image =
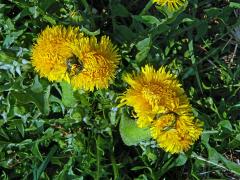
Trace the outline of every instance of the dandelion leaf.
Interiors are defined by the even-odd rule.
[[[121,118],[120,125],[120,134],[124,143],[129,146],[136,145],[140,143],[142,141],[150,139],[150,130],[147,128],[141,128],[137,127],[136,121],[133,120],[129,118],[124,114],[123,114]]]

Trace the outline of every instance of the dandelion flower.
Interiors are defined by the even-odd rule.
[[[159,119],[154,121],[150,129],[151,129],[151,133],[153,138],[154,139],[158,142],[159,146],[165,150],[167,152],[174,153],[178,153],[182,152],[187,151],[190,147],[199,137],[202,131],[202,123],[199,121],[195,121],[193,116],[191,115],[185,116],[187,115],[179,116],[173,113],[171,114],[164,115],[159,118]]]
[[[123,77],[124,81],[125,81],[131,86],[121,98],[121,105],[125,105],[132,106],[136,113],[137,123],[140,128],[148,127],[155,118],[160,115],[170,112],[174,112],[180,115],[189,113],[191,107],[183,89],[182,90],[181,85],[176,78],[176,76],[166,71],[165,67],[161,67],[158,71],[155,71],[153,67],[147,65],[142,69],[140,74],[134,74],[132,75],[128,74]]]
[[[187,0],[153,0],[153,2],[161,6],[167,6],[168,9],[172,11],[174,11],[178,9],[182,6],[183,6],[186,1]]]
[[[188,150],[193,143],[198,139],[202,132],[202,123],[194,118],[192,111],[192,108],[186,95],[180,84],[176,78],[176,76],[166,71],[165,67],[161,67],[157,72],[153,67],[146,65],[139,74],[132,74],[134,75],[126,74],[123,78],[130,86],[124,94],[120,97],[121,101],[120,106],[125,105],[132,106],[136,114],[137,124],[140,128],[150,127],[152,138],[156,140],[161,148],[163,148],[166,152],[177,153]]]
[[[104,36],[98,42],[96,37],[85,37],[78,40],[74,43],[72,43],[71,48],[73,52],[81,63],[81,70],[77,73],[70,77],[72,86],[77,89],[82,89],[91,91],[95,89],[93,88],[99,89],[108,87],[110,82],[113,81],[114,76],[120,59],[117,48],[113,45],[108,37]]]
[[[79,32],[79,28],[71,27],[66,28],[59,25],[60,26],[48,27],[42,31],[38,37],[36,42],[33,47],[32,52],[32,64],[37,72],[39,73],[41,77],[45,77],[52,81],[58,81],[67,80],[68,76],[66,72],[67,70],[67,59],[73,56],[71,48],[70,49],[69,44],[79,38],[83,37],[83,34]]]

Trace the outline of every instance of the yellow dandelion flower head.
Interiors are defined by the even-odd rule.
[[[167,6],[168,9],[172,11],[174,11],[178,9],[182,6],[183,6],[186,1],[187,0],[153,0],[153,2],[161,6]]]
[[[121,105],[125,105],[132,106],[136,114],[137,119],[138,117],[137,123],[139,127],[146,127],[150,125],[154,118],[159,115],[170,112],[174,112],[178,114],[187,114],[189,111],[189,107],[191,107],[183,89],[182,90],[181,85],[176,78],[176,76],[166,71],[165,67],[161,67],[157,72],[152,66],[147,65],[141,69],[141,73],[132,75],[130,74],[125,75],[123,78],[130,86],[125,93],[121,97]]]
[[[190,146],[197,140],[202,132],[202,122],[201,124],[199,120],[194,122],[194,117],[190,115],[186,116],[187,115],[179,116],[173,113],[165,115],[164,115],[163,115],[157,120],[152,123],[151,130],[151,134],[154,139],[158,142],[159,146],[165,150],[167,152],[174,153],[178,153],[189,150]]]
[[[68,28],[58,25],[59,26],[47,27],[42,31],[38,37],[36,42],[33,46],[32,53],[32,64],[37,72],[39,73],[41,77],[45,77],[52,81],[60,81],[64,80],[68,78],[66,74],[67,67],[66,60],[72,56],[72,51],[69,45],[71,42],[84,36],[79,32],[79,28],[69,26]]]
[[[160,147],[164,149],[166,152],[177,153],[187,151],[194,142],[198,139],[202,132],[203,123],[195,119],[192,112],[192,108],[186,95],[175,75],[172,74],[163,67],[156,71],[152,66],[147,65],[142,68],[140,73],[136,74],[126,74],[123,78],[130,86],[124,94],[120,97],[121,101],[120,106],[125,105],[132,106],[136,112],[137,124],[139,128],[150,127],[152,138],[156,140]]]
[[[77,58],[81,65],[80,69],[70,77],[72,86],[76,89],[82,89],[91,91],[95,89],[93,88],[99,89],[108,87],[110,82],[112,81],[115,75],[116,69],[119,63],[120,57],[118,53],[118,49],[115,47],[107,36],[102,36],[99,42],[98,42],[96,37],[84,37],[72,43],[71,48],[74,54]]]

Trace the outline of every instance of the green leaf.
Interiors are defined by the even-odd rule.
[[[195,39],[196,41],[199,40],[199,39],[204,37],[208,30],[208,25],[207,21],[200,21],[200,24],[199,22],[196,28],[197,30],[197,36],[196,34]]]
[[[113,16],[128,17],[130,14],[128,11],[123,5],[119,4],[114,5],[113,3],[112,10],[112,14]]]
[[[40,12],[39,7],[35,6],[31,7],[28,8],[28,9],[31,14],[32,14],[33,18],[37,18],[39,16]]]
[[[73,94],[74,92],[72,87],[69,83],[63,82],[60,83],[62,90],[62,102],[65,106],[69,107],[73,107],[76,103],[76,100]]]
[[[41,161],[43,161],[43,159],[38,147],[39,143],[38,141],[35,141],[33,145],[31,150],[32,152],[35,156],[36,157]]]
[[[66,179],[66,178],[68,174],[68,172],[73,165],[74,162],[73,157],[70,157],[67,163],[65,163],[64,167],[62,169],[55,178],[58,179]]]
[[[151,38],[146,38],[142,40],[137,43],[136,46],[139,51],[136,56],[136,60],[139,64],[142,61],[147,57],[150,50],[151,44]]]
[[[15,145],[21,148],[22,148],[27,145],[32,144],[32,139],[26,139],[18,143],[14,144]]]
[[[0,136],[4,137],[5,139],[10,140],[8,135],[6,133],[3,128],[0,127]]]
[[[100,29],[95,30],[97,31],[92,32],[85,28],[86,27],[81,27],[81,31],[83,32],[87,35],[92,36],[96,36],[100,34]]]
[[[17,99],[18,102],[23,104],[34,103],[44,115],[49,113],[49,100],[50,90],[50,86],[47,86],[47,87],[43,89],[42,86],[38,80],[39,79],[35,77],[33,86],[29,89],[27,89],[20,91],[13,91],[11,92],[13,96]]]
[[[145,169],[149,170],[150,173],[152,173],[152,169],[150,167],[144,166],[137,166],[130,169],[133,171],[144,170]]]
[[[149,38],[146,38],[140,41],[136,44],[137,49],[141,51],[141,50],[145,49],[145,48],[150,46],[151,38],[147,37]]]
[[[5,51],[6,52],[1,51],[0,54],[0,64],[12,64],[13,60],[17,57],[14,56],[16,55],[11,52]]]
[[[22,30],[14,32],[9,35],[8,34],[4,40],[3,45],[5,48],[9,48],[10,46],[11,45],[12,45],[19,36],[23,34],[23,32],[25,31]]]
[[[50,16],[46,15],[44,15],[43,18],[45,21],[51,23],[52,25],[56,25],[56,22],[54,18]]]
[[[115,33],[116,37],[121,39],[123,41],[133,41],[131,40],[135,39],[136,35],[130,28],[124,25],[115,25],[115,30],[116,28]]]
[[[225,120],[218,123],[220,124],[217,125],[221,126],[221,128],[228,130],[231,132],[233,131],[232,126],[230,122],[231,121]]]
[[[215,149],[208,144],[208,142],[205,142],[204,144],[208,151],[208,154],[209,160],[205,160],[204,158],[200,157],[195,154],[192,154],[192,157],[196,157],[197,159],[205,161],[209,163],[210,164],[229,171],[238,175],[240,175],[240,170],[239,165],[225,158],[223,155],[216,151],[216,149]],[[222,163],[219,163],[220,162]]]
[[[237,134],[235,138],[228,144],[229,146],[229,148],[234,149],[235,149],[240,147],[240,134]]]
[[[185,154],[181,154],[176,158],[178,159],[175,159],[174,164],[175,168],[177,166],[181,166],[185,164],[188,158]]]
[[[208,154],[209,160],[215,163],[218,163],[219,159],[219,155],[217,151],[213,148],[209,146],[208,147]]]
[[[135,20],[136,19],[138,21],[147,25],[159,25],[163,23],[163,21],[161,21],[155,17],[150,15],[145,15],[141,16],[133,16]]]
[[[43,87],[39,81],[39,80],[38,76],[35,76],[34,78],[34,82],[32,86],[31,87],[31,91],[33,91],[35,93],[41,93],[43,91]]]
[[[182,79],[183,80],[188,78],[189,77],[194,75],[194,68],[193,67],[189,67],[188,69],[187,67],[185,71],[187,71],[183,74]]]
[[[57,148],[58,148],[55,144],[51,149],[47,156],[42,163],[38,169],[34,172],[33,171],[34,176],[34,180],[38,180],[43,172],[46,168],[49,162],[57,150]]]
[[[41,9],[45,11],[55,3],[57,2],[54,0],[42,0],[40,1],[39,2],[39,7],[41,7]]]
[[[240,3],[234,2],[230,2],[229,7],[236,8],[240,8]]]
[[[141,128],[137,127],[136,121],[129,118],[123,113],[122,114],[120,124],[120,134],[122,139],[125,144],[129,146],[136,145],[141,142],[145,140],[149,140],[151,138],[150,133],[150,132],[149,128]]]
[[[230,109],[240,109],[240,103],[238,103],[230,107]]]
[[[64,112],[65,111],[65,107],[63,103],[62,104],[62,100],[52,95],[50,95],[49,100],[50,103],[52,103],[52,107],[54,110],[54,107],[58,106],[55,104],[57,104],[61,107],[61,111]]]
[[[24,128],[23,123],[21,119],[17,120],[15,120],[15,124],[17,128],[22,136],[23,138],[24,136]]]
[[[159,173],[158,172],[157,177],[160,177],[172,168],[174,167],[181,166],[185,164],[188,158],[185,154],[178,154],[180,155],[176,158],[175,158],[171,155],[164,164],[161,168],[161,172],[160,170]]]
[[[223,164],[231,171],[238,175],[240,175],[240,166],[237,164],[225,158],[224,156],[219,153],[220,158]]]

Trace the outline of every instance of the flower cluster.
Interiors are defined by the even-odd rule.
[[[202,131],[202,123],[194,118],[192,111],[192,108],[186,95],[180,84],[174,75],[166,71],[166,70],[163,66],[156,72],[153,67],[147,65],[142,69],[140,74],[126,74],[123,79],[130,85],[130,87],[121,98],[121,105],[125,105],[132,106],[136,114],[137,122],[138,127],[143,128],[150,127],[152,136],[165,151],[172,153],[177,153],[188,150],[193,143],[198,139]]]
[[[153,67],[146,65],[142,70],[140,74],[126,74],[123,79],[131,86],[121,97],[121,102],[120,106],[125,105],[132,106],[136,114],[138,128],[150,128],[151,132],[152,138],[156,140],[161,148],[170,153],[177,153],[188,150],[193,143],[198,139],[202,131],[202,123],[194,118],[191,106],[187,97],[176,76],[166,71],[165,67],[161,67],[157,72]],[[89,37],[80,32],[79,28],[70,27],[66,28],[62,26],[56,26],[54,27],[47,27],[39,36],[33,47],[32,54],[32,64],[41,77],[45,77],[52,81],[67,81],[76,89],[90,90],[107,88],[114,77],[120,58],[117,48],[112,43],[108,36],[102,36],[99,41],[94,37]]]
[[[55,26],[53,27],[48,27],[38,36],[36,44],[34,44],[32,51],[32,63],[36,70],[40,75],[41,77],[45,77],[52,81],[66,81],[72,84],[72,87],[91,91],[95,88],[99,89],[108,87],[113,78],[120,59],[117,48],[112,44],[109,38],[105,36],[101,37],[100,42],[98,42],[96,37],[88,37],[80,32],[79,28],[70,27],[66,28],[62,26]]]

